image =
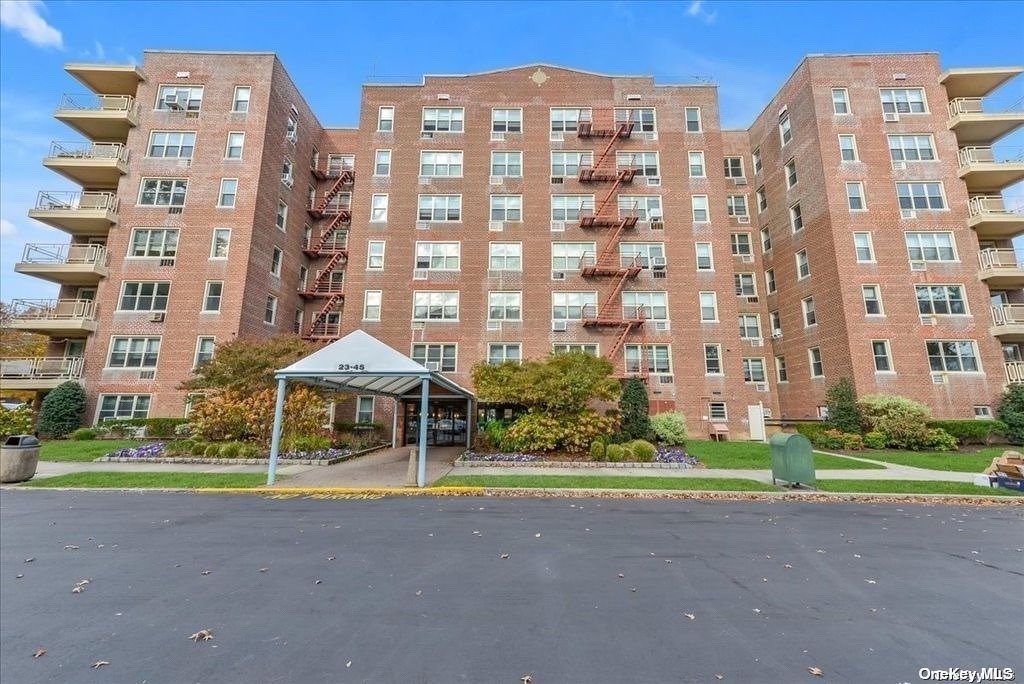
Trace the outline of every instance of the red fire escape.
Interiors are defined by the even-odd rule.
[[[348,231],[351,221],[351,200],[350,189],[354,182],[355,174],[352,163],[346,158],[332,158],[326,168],[312,168],[313,175],[328,188],[323,194],[317,193],[312,196],[307,211],[316,222],[319,233],[314,230],[303,250],[310,259],[321,260],[312,277],[301,285],[300,294],[303,298],[323,304],[301,336],[308,340],[333,340],[340,337],[340,307],[344,300],[344,273],[343,266],[347,263],[348,251],[347,247]]]
[[[612,286],[598,306],[583,307],[583,327],[610,328],[617,332],[615,339],[605,356],[615,362],[616,356],[634,331],[643,334],[645,315],[644,307],[638,307],[627,312],[621,302],[621,296],[628,280],[635,279],[642,270],[639,257],[620,257],[619,244],[624,231],[635,228],[639,217],[635,208],[620,212],[618,195],[622,186],[632,184],[638,170],[632,167],[618,168],[614,151],[618,141],[629,139],[634,128],[633,120],[616,121],[608,128],[596,128],[591,117],[582,113],[576,130],[579,138],[609,139],[591,166],[579,165],[578,180],[582,183],[612,183],[599,203],[590,211],[580,211],[580,224],[581,228],[611,228],[612,232],[604,246],[597,255],[584,255],[581,264],[581,275],[586,278],[612,278]],[[644,358],[647,346],[641,338],[639,366],[636,373],[627,367],[625,375],[639,375],[645,379],[649,370]]]

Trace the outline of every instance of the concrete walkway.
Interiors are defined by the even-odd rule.
[[[330,466],[314,467],[277,483],[284,487],[406,487],[410,447],[400,447],[392,449],[386,449]],[[452,470],[454,460],[464,451],[465,447],[429,447],[427,457],[427,484],[432,483]]]
[[[45,478],[74,473],[102,471],[103,472],[161,472],[236,473],[266,473],[267,465],[220,465],[185,463],[125,463],[103,462],[67,462],[39,461],[35,478]],[[277,471],[279,475],[295,475],[313,469],[322,468],[318,466],[292,464],[279,465]]]

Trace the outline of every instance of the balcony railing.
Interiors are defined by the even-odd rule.
[[[73,159],[116,160],[122,162],[128,162],[128,149],[124,144],[118,143],[61,142],[51,142],[48,158]]]
[[[83,363],[83,357],[37,357],[35,358],[9,358],[0,360],[0,379],[7,380],[44,380],[64,379],[69,380],[81,378]]]
[[[1017,361],[1005,363],[1005,369],[1007,382],[1012,383],[1024,383],[1024,362]]]
[[[90,264],[105,266],[107,262],[107,250],[105,246],[100,244],[63,244],[26,244],[21,261],[25,263],[58,265],[65,264]]]
[[[15,320],[92,320],[95,316],[95,302],[91,300],[73,299],[45,300],[17,299],[11,303],[12,315]]]
[[[321,248],[321,252],[347,251],[348,236],[346,232],[339,231],[332,235],[329,239],[325,241]],[[318,243],[319,238],[311,237],[305,241],[304,250],[311,250],[315,248]]]
[[[1024,325],[1024,304],[1004,304],[991,307],[993,324],[997,326],[1012,325]]]
[[[48,211],[61,210],[71,211],[76,210],[104,210],[116,212],[118,207],[118,200],[116,194],[109,192],[81,191],[41,191],[38,195],[35,209]]]
[[[965,147],[958,150],[958,159],[960,168],[965,168],[975,164],[1019,164],[1024,163],[1024,148],[1004,148],[998,155],[992,147]]]
[[[991,215],[998,215],[1007,216],[1024,214],[1021,208],[1007,208],[1003,196],[975,196],[970,198],[969,203],[969,212],[972,217]]]
[[[58,110],[77,110],[86,111],[123,112],[130,114],[137,114],[137,104],[134,98],[128,95],[64,94],[61,99]]]
[[[1024,250],[1017,250],[1010,248],[992,248],[979,251],[979,257],[980,265],[983,270],[1018,269],[1024,268]]]

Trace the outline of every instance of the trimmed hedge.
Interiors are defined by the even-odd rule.
[[[994,438],[1006,435],[1006,426],[1003,422],[994,420],[968,420],[940,420],[930,421],[926,424],[929,429],[940,429],[953,436],[962,444],[971,444],[986,445],[991,443]]]

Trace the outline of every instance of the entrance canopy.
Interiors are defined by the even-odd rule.
[[[273,484],[279,452],[284,402],[288,381],[295,381],[334,390],[360,394],[389,396],[397,399],[420,398],[420,425],[418,485],[425,486],[426,454],[426,417],[429,398],[461,398],[470,403],[475,396],[471,392],[437,372],[422,365],[361,330],[357,330],[285,368],[278,370],[275,375],[278,384],[268,477],[268,484]]]

